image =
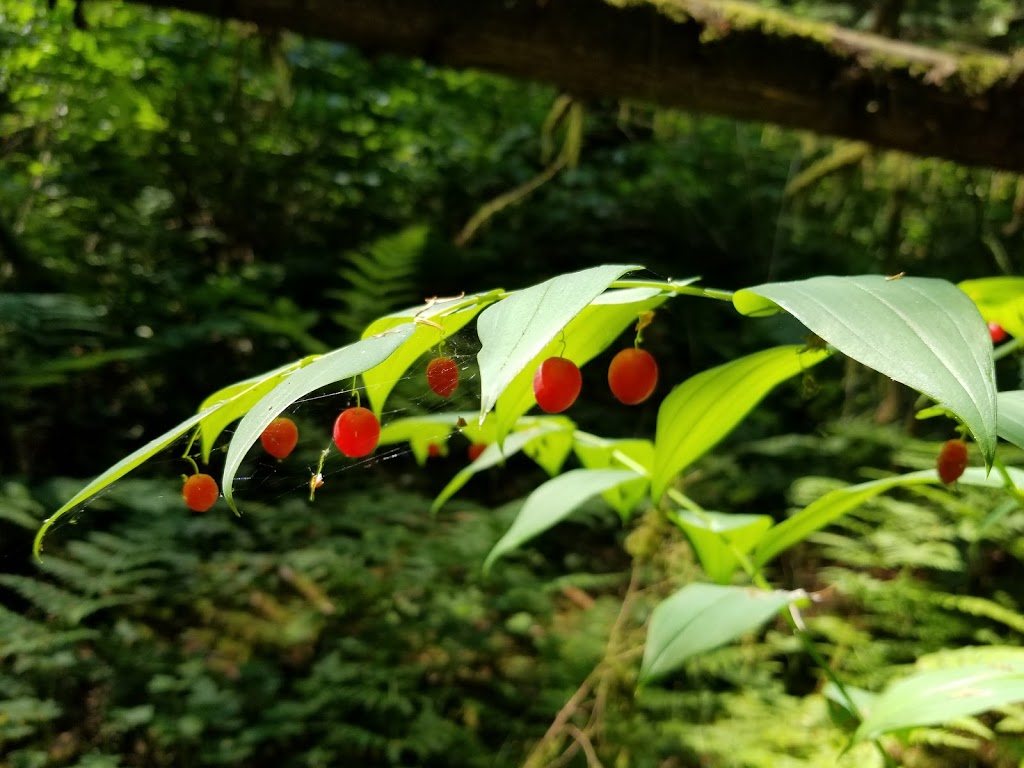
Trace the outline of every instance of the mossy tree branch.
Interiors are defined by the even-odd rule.
[[[322,0],[132,0],[154,6],[179,8],[217,17],[229,17],[350,43],[370,52],[390,52],[453,67],[486,69],[515,77],[550,82],[575,95],[620,97],[747,120],[764,121],[963,163],[1024,172],[1024,61],[988,54],[957,55],[831,25],[811,22],[742,2],[699,0]]]

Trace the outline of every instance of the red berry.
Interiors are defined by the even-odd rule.
[[[552,357],[543,361],[536,371],[533,381],[533,388],[536,400],[540,408],[547,413],[560,413],[570,407],[576,400],[581,390],[582,380],[579,368],[572,361],[559,357]]]
[[[948,485],[954,482],[962,475],[968,464],[968,455],[966,443],[959,439],[953,439],[944,443],[939,452],[936,464],[937,471],[942,482]]]
[[[1008,335],[1004,328],[998,323],[994,321],[988,323],[988,328],[990,333],[991,339],[994,344],[998,344],[1006,339]]]
[[[476,459],[487,449],[487,445],[483,443],[472,443],[467,450],[467,455],[470,462],[476,461]]]
[[[263,432],[260,439],[264,450],[270,455],[278,459],[285,459],[294,449],[298,440],[298,430],[294,422],[285,416],[272,421]]]
[[[658,366],[653,356],[645,350],[636,348],[626,348],[617,353],[611,362],[608,371],[608,383],[613,394],[618,400],[627,405],[633,405],[641,403],[650,397],[656,387],[658,379]]]
[[[456,390],[459,384],[459,371],[455,362],[449,357],[437,357],[430,361],[426,370],[426,376],[430,389],[439,396],[446,398],[450,397]]]
[[[219,497],[219,488],[214,478],[207,474],[194,474],[186,479],[182,491],[183,498],[187,506],[192,510],[198,512],[204,512],[211,508]]]
[[[441,454],[441,447],[436,443],[432,442],[427,445],[427,454],[429,458],[438,458]]]
[[[348,457],[356,458],[368,455],[375,449],[378,443],[380,434],[380,424],[373,412],[363,407],[353,407],[342,412],[336,419],[333,430],[333,439],[339,450]]]

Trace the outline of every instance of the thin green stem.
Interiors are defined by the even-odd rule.
[[[728,301],[732,300],[732,292],[720,289],[706,288],[692,286],[689,282],[681,282],[650,280],[618,280],[611,283],[609,287],[621,289],[628,288],[648,288],[656,290],[670,292],[676,295],[687,295]]]
[[[995,348],[993,355],[994,360],[997,361],[1019,350],[1024,344],[1024,338],[1015,337]]]

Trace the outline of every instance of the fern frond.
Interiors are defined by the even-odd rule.
[[[346,264],[339,273],[349,287],[329,294],[344,304],[344,309],[331,315],[341,327],[358,334],[375,319],[383,314],[415,303],[418,298],[415,294],[416,276],[419,269],[420,256],[429,231],[426,226],[414,226],[373,242],[366,251],[346,254]]]
[[[65,623],[74,626],[90,615],[105,608],[134,602],[137,598],[133,596],[113,596],[89,600],[53,585],[24,576],[13,574],[0,574],[0,585],[6,586],[47,614],[57,617]]]

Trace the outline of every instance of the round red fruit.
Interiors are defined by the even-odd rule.
[[[438,357],[431,360],[428,365],[426,371],[427,382],[431,390],[441,397],[448,398],[455,392],[459,384],[459,370],[453,359],[449,357]]]
[[[277,459],[284,459],[293,451],[298,441],[298,430],[294,422],[286,417],[280,417],[270,423],[261,435],[261,443],[264,449],[268,454]]]
[[[441,456],[441,447],[436,443],[432,442],[427,445],[427,456],[430,458],[436,458]]]
[[[485,443],[472,443],[467,450],[467,455],[470,462],[476,461],[482,453],[486,450],[487,446]]]
[[[538,406],[544,411],[551,414],[563,412],[573,404],[579,395],[582,384],[581,374],[577,365],[571,361],[560,357],[552,357],[543,361],[536,371],[533,381],[533,389]]]
[[[958,438],[945,442],[941,448],[937,458],[936,466],[938,474],[943,483],[948,485],[960,478],[968,464],[968,452],[966,443]]]
[[[192,510],[198,512],[204,512],[211,508],[219,497],[219,488],[214,478],[207,474],[194,474],[186,479],[182,491],[183,498],[187,506]]]
[[[377,446],[380,435],[380,424],[373,412],[363,407],[353,407],[344,411],[337,417],[333,429],[333,439],[339,450],[345,455],[352,458],[362,457],[371,453]]]
[[[994,344],[998,344],[1006,339],[1008,335],[1006,331],[999,323],[993,321],[988,323],[988,327],[991,339]]]
[[[655,358],[646,350],[635,348],[626,348],[617,353],[610,363],[608,371],[608,382],[613,395],[621,402],[627,405],[635,405],[643,402],[651,396],[658,382],[658,367]]]

